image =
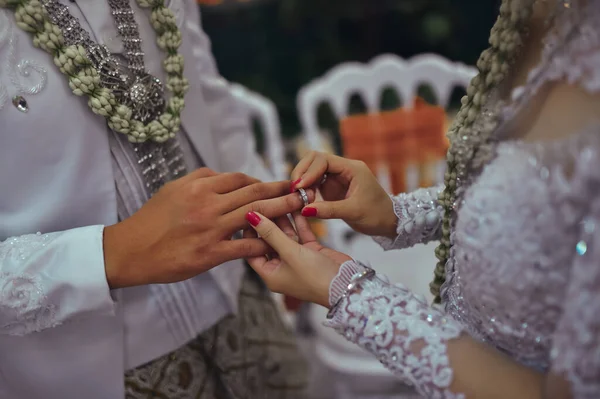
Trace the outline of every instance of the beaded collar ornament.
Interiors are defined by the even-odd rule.
[[[69,13],[68,7],[55,0],[0,0],[0,7],[12,9],[18,26],[33,35],[33,44],[50,54],[62,73],[68,78],[70,88],[76,96],[88,96],[88,105],[94,113],[104,116],[110,128],[127,136],[129,142],[138,143],[149,141],[162,143],[175,136],[180,129],[180,115],[184,107],[184,96],[189,86],[187,79],[183,76],[184,58],[178,52],[182,37],[173,14],[164,4],[164,0],[135,0],[140,7],[151,9],[150,22],[157,34],[157,44],[166,54],[162,64],[167,76],[166,88],[171,92],[171,97],[166,101],[162,81],[145,71],[144,60],[138,26],[135,21],[129,0],[108,0],[111,11],[126,50],[127,66],[112,55],[107,47],[94,42],[87,31],[81,27],[78,20]]]

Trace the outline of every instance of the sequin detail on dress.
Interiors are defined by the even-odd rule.
[[[563,312],[553,336],[552,348],[550,354],[553,373],[564,377],[569,381],[574,399],[589,399],[598,398],[600,393],[600,266],[600,174],[600,151],[586,151],[581,154],[579,169],[584,178],[578,178],[575,188],[578,195],[595,199],[589,203],[588,214],[578,225],[579,233],[576,240],[573,263],[569,276],[569,283],[565,295]]]
[[[5,106],[9,99],[21,95],[32,95],[37,94],[43,90],[46,86],[47,80],[47,72],[45,68],[32,61],[24,59],[18,60],[16,52],[18,36],[14,25],[13,18],[9,17],[7,10],[0,9],[0,58],[1,62],[0,67],[0,110]],[[4,81],[7,76],[10,83]]]
[[[433,240],[438,239],[441,234],[441,223],[443,216],[443,207],[437,203],[437,199],[444,186],[435,186],[437,187],[419,189],[410,193],[404,193],[391,197],[394,205],[394,211],[398,219],[397,226],[397,232],[398,236],[394,239],[383,237],[374,237],[374,240],[378,243],[386,250],[407,248],[420,243],[426,243]]]
[[[461,184],[456,218],[451,223],[451,248],[446,268],[446,281],[442,288],[442,298],[448,319],[457,321],[465,332],[506,354],[515,361],[546,374],[547,382],[559,378],[568,382],[572,399],[596,399],[600,397],[600,226],[600,123],[592,122],[588,128],[564,132],[566,138],[552,142],[526,143],[517,140],[496,142],[511,136],[498,133],[511,131],[511,118],[524,107],[543,83],[559,80],[579,85],[591,93],[600,93],[600,25],[600,0],[580,1],[572,0],[569,7],[558,11],[555,22],[559,25],[550,33],[542,63],[514,103],[509,105],[490,149],[491,159],[475,164],[483,170]],[[346,320],[363,311],[365,326],[372,322],[366,320],[371,313],[383,318],[375,307],[388,310],[388,316],[380,324],[393,317],[389,303],[395,299],[395,291],[380,282],[380,297],[376,303],[369,292],[358,293],[349,298],[354,307],[339,308],[336,317]],[[351,325],[347,338],[355,342],[364,341],[367,327]],[[403,378],[409,378],[401,360],[398,368],[393,361],[385,365]],[[490,115],[482,114],[484,123],[502,103],[492,99]],[[373,345],[366,348],[377,354],[380,347]],[[402,342],[404,335],[401,331],[396,333]],[[407,240],[399,236],[397,243]],[[395,206],[402,205],[402,196]],[[400,313],[405,304],[399,303]]]
[[[39,233],[10,238],[0,244],[0,282],[0,334],[4,334],[21,336],[55,326],[59,324],[55,318],[56,311],[54,305],[47,303],[47,299],[39,276],[35,276],[24,273],[18,267],[29,258],[32,254],[46,246],[53,238],[54,234],[47,234],[43,235]]]
[[[404,382],[414,386],[420,394],[428,398],[449,399],[463,399],[465,395],[453,393],[449,390],[453,377],[447,353],[447,342],[460,336],[463,327],[450,317],[444,315],[440,309],[430,307],[424,298],[416,295],[402,285],[392,285],[378,278],[360,283],[360,293],[352,294],[343,300],[331,321],[326,323],[348,339],[374,354],[382,363]],[[332,287],[347,286],[350,281],[349,276],[353,276],[365,267],[353,262],[345,262],[332,282]],[[336,295],[332,295],[331,301],[336,302]]]

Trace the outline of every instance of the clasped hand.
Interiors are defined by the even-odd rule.
[[[273,249],[277,255],[252,257],[248,259],[249,263],[264,280],[271,290],[329,307],[329,285],[337,273],[341,264],[351,259],[348,255],[326,248],[319,244],[303,216],[327,219],[338,218],[344,220],[355,230],[365,234],[395,237],[397,220],[391,199],[365,164],[361,162],[323,153],[313,152],[300,161],[292,173],[293,189],[304,188],[319,189],[323,199],[302,209],[302,215],[295,213],[294,218],[296,230],[286,228],[280,228],[265,215],[254,212],[248,214],[247,219],[255,231],[245,231],[245,238],[262,237]]]
[[[202,168],[166,185],[156,194],[133,216],[104,230],[104,242],[106,273],[109,285],[114,288],[156,283],[166,283],[185,280],[233,259],[245,258],[272,290],[325,306],[329,305],[329,285],[342,263],[351,259],[347,255],[322,246],[317,240],[304,217],[337,218],[344,220],[357,231],[365,234],[395,236],[396,220],[391,200],[364,163],[321,153],[311,153],[300,162],[292,173],[293,183],[290,191],[290,182],[263,183],[241,173],[219,174],[207,168]],[[299,188],[306,188],[311,204],[305,207],[300,196],[294,191]],[[232,240],[232,235],[245,229],[244,238]],[[314,203],[317,188],[324,200]],[[294,225],[287,219],[288,214],[294,214]],[[247,220],[253,228],[249,230]]]
[[[202,168],[164,186],[137,212],[128,219],[104,229],[104,254],[107,280],[111,288],[117,288],[156,283],[167,283],[185,280],[230,260],[260,256],[272,251],[268,244],[257,238],[232,239],[233,235],[247,226],[245,215],[251,211],[260,212],[278,222],[283,229],[293,229],[286,215],[302,208],[303,203],[298,193],[290,193],[290,182],[263,183],[242,173],[227,173],[219,174],[207,168]],[[309,198],[314,200],[314,191],[308,190]]]

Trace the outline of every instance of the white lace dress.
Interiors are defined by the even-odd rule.
[[[353,342],[370,351],[401,380],[415,386],[419,393],[429,398],[462,398],[463,394],[449,390],[454,375],[447,354],[447,343],[465,333],[496,348],[520,363],[543,372],[549,372],[566,378],[574,399],[600,399],[600,114],[598,123],[559,141],[533,144],[503,140],[496,146],[494,159],[470,185],[461,198],[451,238],[454,247],[446,267],[447,279],[442,289],[443,307],[433,307],[404,287],[387,283],[384,277],[363,281],[358,291],[343,300],[328,324]],[[600,0],[574,3],[558,16],[559,24],[547,40],[542,63],[530,76],[528,84],[505,110],[504,120],[508,121],[544,83],[553,80],[565,80],[593,92],[600,92]],[[396,240],[377,239],[385,249],[402,248],[440,238],[442,210],[435,201],[442,186],[393,197],[398,223]],[[348,283],[364,267],[358,262],[347,262],[331,285],[330,298],[332,304],[337,302]]]

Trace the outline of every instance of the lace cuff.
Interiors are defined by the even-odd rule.
[[[0,243],[0,334],[21,336],[57,326],[73,318],[86,314],[114,315],[114,306],[106,280],[105,273],[102,242],[103,226],[91,226],[53,233],[27,235],[10,238]]]
[[[442,185],[434,187],[418,189],[410,193],[404,193],[397,196],[392,196],[392,200],[394,205],[394,211],[398,219],[397,228],[397,236],[394,240],[387,237],[374,237],[374,240],[386,250],[407,248],[420,243],[425,243],[439,238],[441,231],[441,223],[443,216],[443,207],[436,201],[443,189]]]
[[[346,292],[349,284],[353,279],[357,275],[364,271],[365,267],[355,261],[351,260],[342,264],[337,274],[331,282],[329,290],[329,301],[330,307],[333,307]]]
[[[442,313],[439,308],[430,307],[424,297],[418,297],[402,285],[391,285],[379,278],[363,280],[355,292],[342,299],[332,319],[324,324],[333,328],[348,339],[374,354],[385,366],[404,382],[415,386],[419,393],[427,397],[446,399],[462,399],[465,395],[452,393],[449,388],[452,382],[453,376],[447,353],[447,342],[460,336],[462,328],[458,322]],[[344,291],[340,291],[341,287],[347,287],[355,275],[365,270],[365,266],[353,261],[343,263],[338,274],[331,283],[330,302],[335,304]]]

